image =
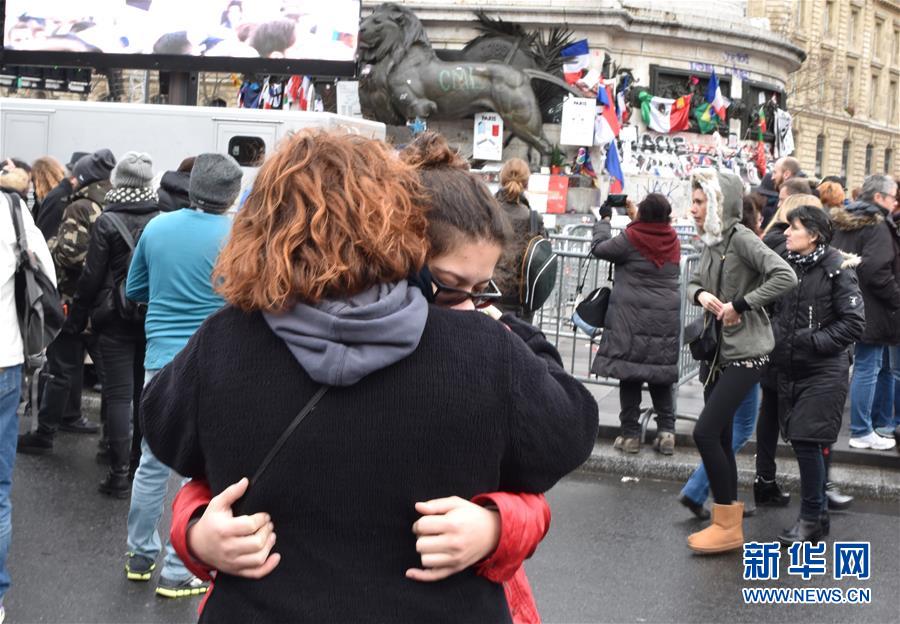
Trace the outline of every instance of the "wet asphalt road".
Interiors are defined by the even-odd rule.
[[[900,504],[859,501],[851,512],[833,515],[831,543],[834,539],[872,541],[872,578],[868,581],[803,581],[786,575],[787,556],[782,559],[782,581],[751,586],[842,587],[860,586],[872,589],[872,604],[863,606],[745,606],[740,595],[742,567],[740,554],[701,558],[690,555],[684,538],[698,526],[676,502],[677,484],[651,481],[623,483],[613,475],[574,475],[560,484],[548,495],[554,515],[550,534],[527,567],[544,622],[900,622]],[[155,597],[152,585],[126,581],[123,570],[128,502],[101,497],[94,489],[104,470],[93,461],[97,436],[60,435],[55,455],[43,458],[18,456],[13,491],[14,532],[9,565],[14,583],[6,599],[7,622],[195,622],[198,599],[168,600]],[[796,508],[763,510],[745,523],[746,539],[769,540],[794,519]]]

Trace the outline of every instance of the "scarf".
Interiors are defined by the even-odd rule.
[[[107,205],[122,204],[141,203],[150,201],[155,202],[159,200],[156,192],[149,188],[124,187],[114,188],[107,192],[103,202]]]
[[[825,252],[827,247],[825,244],[818,244],[815,250],[811,254],[804,255],[791,251],[787,253],[786,257],[788,261],[804,271],[806,271],[814,265],[821,259]]]
[[[661,268],[666,262],[680,264],[680,242],[674,229],[667,223],[649,223],[637,221],[628,225],[625,231],[625,235],[629,241],[642,256],[654,264],[657,268]]]

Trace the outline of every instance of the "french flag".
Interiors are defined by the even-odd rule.
[[[611,178],[610,182],[609,193],[614,194],[618,194],[622,193],[624,186],[624,176],[621,167],[620,160],[615,140],[610,141],[606,155],[605,168]]]
[[[706,100],[710,105],[713,110],[723,122],[726,118],[726,111],[731,102],[722,95],[718,79],[714,69],[714,67],[709,80],[706,96]]]
[[[564,77],[567,83],[574,84],[582,77],[583,73],[589,66],[590,53],[587,39],[583,39],[568,46],[561,51],[560,55],[563,59],[563,67]]]
[[[598,90],[597,102],[598,106],[598,114],[595,120],[595,144],[606,144],[619,135],[620,129],[620,123],[615,111],[612,87],[601,84]]]

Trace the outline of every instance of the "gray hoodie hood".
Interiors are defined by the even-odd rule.
[[[701,240],[708,246],[716,245],[723,240],[723,233],[728,231],[741,221],[742,207],[743,185],[739,177],[729,173],[723,173],[711,168],[699,168],[693,170],[691,174],[691,184],[698,183],[707,197],[707,211]]]
[[[333,386],[350,386],[370,374],[387,367],[409,356],[417,347],[423,333],[428,313],[428,305],[420,289],[411,286],[404,280],[395,284],[379,285],[345,300],[325,300],[314,306],[299,303],[283,314],[264,313],[264,318],[275,334],[284,341],[298,362],[316,382]]]

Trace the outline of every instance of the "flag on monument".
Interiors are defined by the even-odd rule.
[[[692,95],[685,95],[677,99],[654,97],[646,91],[640,94],[642,116],[645,123],[651,130],[663,133],[672,133],[686,130],[689,126],[689,114]]]
[[[564,77],[567,83],[574,84],[582,77],[583,73],[589,66],[590,53],[587,39],[582,39],[568,46],[561,51],[560,55],[563,59],[563,67]]]
[[[706,101],[711,105],[712,111],[715,114],[723,121],[726,119],[726,111],[731,102],[722,95],[719,81],[713,68],[709,81],[706,96]]]
[[[620,123],[614,109],[613,101],[612,87],[601,85],[598,91],[597,105],[597,116],[595,120],[595,144],[604,144],[608,143],[619,135],[620,129]]]
[[[624,176],[622,170],[615,140],[611,140],[608,146],[605,163],[605,168],[610,177],[610,182],[609,193],[614,194],[621,194],[624,188]]]

